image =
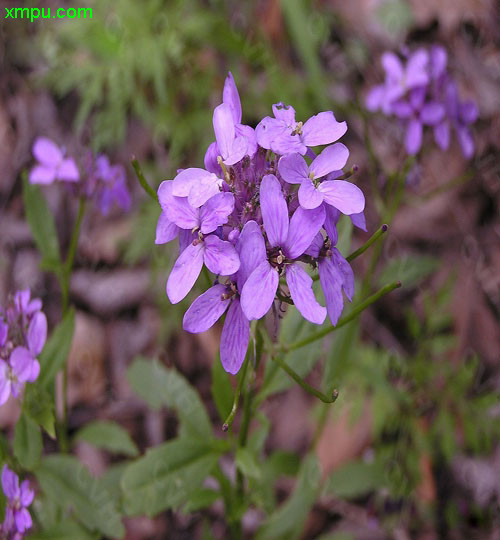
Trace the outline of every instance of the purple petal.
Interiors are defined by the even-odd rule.
[[[386,90],[385,85],[381,84],[374,87],[369,91],[365,99],[365,105],[368,111],[373,112],[380,110],[385,100]]]
[[[179,228],[172,222],[167,218],[166,214],[162,211],[159,217],[156,229],[156,233],[155,244],[164,244],[169,242],[177,237],[179,233]]]
[[[405,144],[407,152],[411,155],[415,155],[420,149],[422,144],[423,128],[422,124],[419,120],[413,119],[409,122],[407,129],[405,140]]]
[[[222,296],[227,290],[226,285],[218,284],[209,289],[195,300],[185,314],[183,320],[183,327],[187,332],[194,333],[204,332],[213,326],[226,310],[231,302],[230,298],[223,301]]]
[[[179,227],[183,229],[192,229],[199,226],[199,211],[191,206],[186,198],[173,196],[173,181],[165,181],[160,184],[158,191],[158,198],[163,211],[164,211],[168,220],[174,223]]]
[[[450,127],[449,122],[446,120],[434,127],[434,136],[435,140],[439,147],[443,150],[447,150],[449,146],[450,142]]]
[[[29,350],[24,347],[16,347],[12,352],[10,358],[10,363],[13,372],[21,384],[31,379],[32,374],[33,364],[34,360]]]
[[[262,119],[256,127],[255,132],[257,141],[260,146],[266,149],[271,149],[272,142],[278,137],[285,133],[287,129],[286,125],[281,121],[268,116]]]
[[[309,246],[304,253],[313,257],[313,258],[317,258],[319,255],[321,249],[323,248],[324,240],[322,235],[321,232],[318,232]]]
[[[416,51],[409,57],[406,68],[406,76],[405,80],[407,88],[412,88],[420,86],[425,86],[429,81],[429,77],[427,71],[427,67],[429,59],[428,51],[421,49]]]
[[[320,258],[318,266],[320,282],[324,293],[327,312],[332,324],[336,325],[343,309],[342,282],[342,278],[340,275],[331,258]]]
[[[438,79],[444,72],[446,68],[447,62],[447,53],[445,49],[441,46],[436,45],[431,47],[430,54],[430,59],[431,75],[434,80]]]
[[[232,152],[235,136],[235,128],[232,114],[230,106],[225,103],[223,103],[215,108],[213,115],[213,125],[217,143],[217,145],[224,159],[228,157]]]
[[[206,234],[215,231],[218,227],[227,223],[229,216],[234,211],[234,195],[229,192],[219,192],[213,196],[201,207],[200,211],[201,233]]]
[[[30,352],[35,358],[41,352],[45,343],[47,335],[47,320],[44,313],[40,311],[34,315],[30,323],[28,328],[27,341]]]
[[[12,500],[18,498],[20,494],[19,483],[19,479],[16,473],[9,469],[8,465],[4,465],[2,471],[1,479],[3,491],[7,498]]]
[[[279,282],[279,276],[277,270],[272,267],[267,260],[261,263],[250,275],[244,285],[241,294],[241,307],[245,315],[249,320],[260,319],[267,313],[273,303]]]
[[[409,98],[411,106],[417,111],[421,109],[424,104],[426,96],[427,91],[426,87],[418,87],[412,89],[409,94]]]
[[[439,123],[443,118],[445,114],[445,110],[443,105],[435,102],[431,102],[424,105],[421,110],[420,115],[420,119],[423,124],[430,125],[435,125]]]
[[[172,186],[172,195],[178,197],[188,197],[188,201],[194,208],[198,208],[208,200],[212,196],[220,191],[219,186],[221,182],[219,178],[214,174],[203,169],[199,168],[189,168],[183,170],[174,178]]]
[[[246,150],[246,155],[252,156],[256,153],[258,149],[258,145],[255,131],[251,126],[240,124],[238,124],[235,126],[237,138],[241,137],[245,140]]]
[[[38,361],[39,360],[34,359],[32,363],[31,370],[31,372],[28,378],[27,382],[31,382],[31,383],[35,382],[38,377],[40,373],[40,365]]]
[[[51,167],[55,167],[60,164],[63,158],[63,154],[57,145],[51,140],[45,137],[40,137],[35,140],[32,150],[34,156],[40,163]]]
[[[11,391],[11,383],[8,377],[9,373],[9,369],[6,362],[0,359],[0,405],[3,405],[8,399],[10,395]]]
[[[296,264],[286,265],[286,278],[290,293],[296,307],[305,319],[315,324],[322,324],[326,318],[327,310],[316,301],[312,287],[313,281],[311,277],[307,274],[303,268]]]
[[[479,114],[478,108],[475,102],[471,100],[463,102],[459,106],[459,115],[461,120],[466,124],[470,124],[474,123],[477,119]]]
[[[312,242],[314,238],[319,231],[323,224],[325,219],[325,209],[322,205],[315,209],[309,210],[299,207],[291,217],[288,238],[283,248],[285,255],[289,258],[294,259],[302,255]]]
[[[301,136],[297,134],[295,135],[290,134],[288,130],[287,130],[282,133],[273,139],[271,143],[271,148],[274,153],[284,156],[289,154],[298,153],[302,155],[306,154],[308,149],[306,145],[302,142]]]
[[[202,269],[205,250],[204,242],[200,242],[194,246],[191,242],[180,255],[176,261],[168,279],[166,289],[168,297],[173,304],[180,302],[190,291],[197,279]]]
[[[19,510],[15,511],[15,521],[18,532],[22,534],[23,533],[32,526],[32,520],[29,512],[26,508],[22,508]]]
[[[336,208],[328,204],[324,204],[325,212],[325,216],[324,227],[328,236],[331,241],[332,245],[336,245],[338,241],[338,232],[336,227],[340,216],[340,211]]]
[[[349,152],[346,146],[341,143],[336,143],[324,149],[314,160],[311,164],[309,170],[313,175],[314,178],[320,178],[333,171],[342,169],[345,165],[349,156]]]
[[[254,221],[249,221],[244,226],[236,243],[236,249],[239,255],[240,261],[240,267],[237,273],[237,282],[238,290],[241,291],[245,282],[256,267],[262,262],[266,260],[266,253],[265,242],[258,224]]]
[[[295,111],[293,107],[280,102],[281,103],[273,104],[272,108],[275,118],[279,120],[292,129],[293,129],[296,123],[295,120]]]
[[[281,157],[278,164],[278,169],[280,174],[285,181],[292,184],[299,184],[309,177],[309,170],[306,162],[300,154],[294,153]]]
[[[183,252],[193,241],[198,240],[198,235],[195,231],[194,233],[190,230],[183,229],[179,229],[179,254]]]
[[[306,209],[314,209],[318,207],[323,203],[324,197],[322,193],[314,186],[313,182],[309,179],[305,179],[301,184],[298,191],[298,198],[300,206]]]
[[[212,142],[207,149],[204,158],[204,165],[206,170],[213,173],[218,175],[222,172],[219,164],[218,163],[217,158],[220,154],[218,147],[216,142]]]
[[[341,254],[337,248],[333,247],[331,249],[332,255],[331,255],[333,263],[337,269],[338,273],[341,278],[342,286],[347,297],[351,302],[354,295],[354,288],[355,284],[354,275],[353,271],[350,265],[347,261]]]
[[[56,176],[56,171],[55,167],[49,166],[40,165],[36,165],[31,169],[29,176],[29,182],[32,184],[40,184],[44,185],[51,184],[55,180]]]
[[[332,181],[326,181],[320,184],[318,188],[323,194],[325,202],[333,206],[346,215],[357,214],[363,211],[365,206],[365,199],[362,191],[354,184],[350,182],[341,180],[336,180]]]
[[[234,124],[238,124],[241,123],[242,113],[241,103],[238,91],[233,77],[231,72],[228,72],[228,76],[226,78],[223,91],[223,103],[227,104],[230,108]]]
[[[75,161],[71,158],[66,158],[60,164],[57,169],[56,175],[59,180],[66,181],[76,182],[80,179],[80,175],[77,167]]]
[[[221,336],[220,353],[221,362],[225,370],[233,375],[237,373],[244,361],[248,346],[250,334],[250,325],[249,321],[245,316],[241,308],[240,302],[236,297],[232,302],[227,313]]]
[[[474,155],[475,147],[473,138],[471,133],[469,129],[465,127],[458,127],[456,131],[458,140],[462,150],[463,155],[466,159],[470,159]]]
[[[280,182],[274,175],[270,174],[263,177],[260,187],[259,196],[263,222],[269,243],[272,247],[284,245],[288,234],[289,225],[288,208],[282,190]]]
[[[20,488],[20,502],[22,506],[26,507],[30,506],[33,501],[34,497],[34,492],[29,486],[29,480],[25,480],[21,483]]]
[[[404,72],[402,63],[398,56],[391,52],[387,52],[382,55],[381,62],[388,78],[392,81],[398,81],[402,79]]]
[[[208,269],[215,274],[224,276],[233,274],[239,269],[240,265],[238,254],[233,246],[230,242],[222,240],[213,234],[206,237],[204,241],[205,247],[204,262]]]
[[[327,111],[317,114],[306,121],[302,128],[302,141],[307,146],[316,146],[329,144],[337,140],[347,132],[347,126],[346,122],[338,122],[335,117],[332,111]]]
[[[349,216],[354,226],[366,232],[367,232],[367,229],[365,216],[363,212],[359,212],[361,213],[352,214]]]
[[[234,139],[230,154],[224,157],[224,164],[229,166],[238,163],[249,151],[247,140],[246,136],[236,136],[236,138]]]
[[[8,324],[4,323],[1,319],[0,321],[0,347],[4,346],[6,342],[8,333]]]
[[[400,100],[391,104],[391,110],[393,114],[399,118],[404,119],[409,117],[413,115],[413,109],[407,101]]]

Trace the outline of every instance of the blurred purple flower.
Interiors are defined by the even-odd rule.
[[[120,208],[126,212],[130,210],[131,202],[131,198],[130,193],[127,187],[125,168],[121,165],[111,165],[109,159],[106,155],[99,155],[95,161],[95,168],[93,172],[94,195],[97,200],[100,211],[104,216],[108,215],[113,203],[116,203]]]
[[[3,491],[7,499],[4,521],[1,526],[2,538],[17,540],[22,538],[28,529],[32,528],[32,518],[27,508],[30,506],[34,498],[34,492],[29,486],[29,480],[24,480],[19,486],[19,476],[11,470],[4,464],[1,479]]]
[[[29,175],[29,181],[33,184],[50,184],[56,180],[71,182],[77,182],[80,178],[79,172],[75,162],[72,158],[64,158],[64,152],[54,142],[45,137],[40,137],[35,140],[32,151],[34,156],[37,160],[38,164],[34,166]]]

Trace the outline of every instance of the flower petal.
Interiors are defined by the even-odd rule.
[[[325,210],[323,204],[316,209],[308,210],[301,207],[297,208],[290,221],[289,234],[283,249],[286,256],[292,259],[296,258],[303,254],[310,245],[323,224],[325,219]]]
[[[238,254],[234,247],[230,242],[222,240],[213,234],[206,237],[204,241],[205,245],[204,262],[208,269],[215,274],[224,276],[233,274],[239,269],[240,265]]]
[[[207,234],[216,230],[218,227],[227,223],[229,216],[234,211],[234,195],[229,192],[219,192],[212,197],[200,208],[200,229],[203,234]]]
[[[245,316],[241,308],[240,302],[236,297],[232,302],[227,313],[221,336],[220,353],[221,362],[225,371],[234,375],[238,372],[244,361],[248,347],[250,332],[250,322]]]
[[[296,264],[286,265],[286,278],[292,299],[296,307],[305,319],[315,324],[322,324],[326,318],[327,310],[316,301],[312,287],[313,281],[311,277],[307,274],[303,268]]]
[[[44,185],[51,184],[55,180],[56,176],[56,171],[55,167],[42,165],[36,165],[31,169],[29,176],[29,182],[32,184],[40,184]]]
[[[318,232],[309,246],[304,253],[313,257],[313,258],[317,258],[319,255],[320,251],[323,247],[324,243],[323,235],[319,232]]]
[[[26,507],[30,506],[33,501],[34,497],[34,492],[29,486],[29,480],[25,480],[21,483],[20,488],[20,502],[22,506]]]
[[[223,103],[216,107],[213,114],[213,125],[217,143],[219,149],[223,158],[227,158],[232,152],[233,145],[235,137],[235,128],[232,114],[230,106],[225,103]]]
[[[332,261],[336,268],[338,272],[339,276],[341,276],[342,286],[347,297],[351,302],[354,295],[354,289],[355,283],[353,270],[348,262],[342,255],[338,249],[334,247],[331,248],[332,256],[331,254]]]
[[[202,269],[205,249],[204,242],[200,242],[195,245],[191,243],[184,249],[176,261],[168,279],[166,289],[168,297],[173,304],[180,302],[190,291],[197,279]]]
[[[329,144],[334,142],[344,135],[347,130],[347,126],[346,122],[338,122],[335,117],[332,111],[328,111],[324,112],[321,112],[306,121],[302,128],[302,140],[305,145],[310,147]]]
[[[318,188],[323,193],[325,202],[333,206],[346,215],[355,214],[362,212],[365,206],[365,199],[362,190],[354,184],[343,180],[335,180],[321,183]]]
[[[445,114],[445,110],[442,104],[434,102],[431,102],[424,105],[421,110],[420,115],[420,119],[423,124],[430,125],[435,125],[439,123],[443,118]]]
[[[241,294],[241,306],[245,315],[249,320],[260,319],[268,312],[274,300],[279,281],[279,276],[277,270],[272,267],[267,260],[261,263],[250,275],[244,285]]]
[[[267,258],[264,238],[258,224],[254,221],[249,221],[244,226],[239,236],[235,246],[240,258],[240,267],[237,273],[237,286],[239,291],[241,291],[245,282],[256,267]]]
[[[423,131],[423,127],[422,123],[418,120],[412,118],[409,123],[407,128],[405,140],[405,144],[408,154],[413,155],[417,154],[421,147],[422,143]]]
[[[174,179],[172,185],[172,195],[178,197],[189,197],[189,203],[196,208],[200,206],[211,196],[218,192],[220,180],[215,174],[200,168],[189,168],[181,171]],[[215,189],[210,193],[210,189],[215,186]]]
[[[309,170],[313,175],[314,178],[320,178],[333,171],[342,169],[345,165],[349,156],[349,152],[346,146],[341,143],[337,143],[325,148],[313,161],[310,166]]]
[[[231,112],[234,124],[238,124],[241,123],[242,113],[241,103],[239,95],[232,73],[228,71],[228,75],[226,78],[223,91],[223,103],[229,105]]]
[[[16,347],[12,352],[10,356],[10,363],[13,372],[21,384],[29,380],[31,377],[34,359],[33,359],[32,355],[28,349],[24,347]]]
[[[41,352],[45,343],[47,335],[47,320],[45,314],[40,311],[35,313],[30,323],[28,328],[27,341],[30,352],[35,357]]]
[[[332,245],[336,245],[338,241],[338,237],[337,224],[340,217],[340,211],[336,208],[329,204],[325,204],[325,220],[323,225],[330,240]]]
[[[319,276],[325,299],[327,312],[332,324],[336,325],[343,310],[342,279],[331,258],[320,258],[318,266]]]
[[[22,534],[28,529],[32,527],[32,520],[31,516],[29,512],[26,508],[22,508],[15,511],[15,521],[18,532]]]
[[[226,310],[231,302],[230,298],[223,301],[222,296],[227,290],[227,285],[217,284],[210,288],[196,299],[194,301],[186,312],[183,319],[183,327],[187,332],[194,333],[204,332],[213,326]]]
[[[434,136],[435,140],[439,147],[443,150],[447,150],[449,146],[450,142],[450,126],[449,121],[445,120],[434,127]]]
[[[172,222],[167,218],[166,214],[163,210],[159,217],[156,229],[156,233],[155,244],[164,244],[169,242],[177,237],[179,233],[179,228]]]
[[[7,498],[12,500],[18,498],[20,494],[19,481],[18,475],[14,472],[6,465],[4,465],[2,471],[1,479],[3,491]]]
[[[59,147],[51,140],[45,137],[38,137],[34,142],[32,150],[34,156],[40,163],[50,167],[55,167],[60,164],[63,158],[63,155]]]
[[[10,395],[11,391],[11,383],[8,377],[8,373],[9,369],[6,362],[0,359],[0,405],[3,405],[8,399]]]
[[[301,184],[298,191],[298,199],[301,207],[305,209],[314,209],[318,207],[323,203],[324,197],[322,193],[316,188],[310,179],[305,179]]]
[[[459,126],[456,130],[458,140],[462,150],[463,155],[466,159],[470,159],[474,155],[475,147],[474,141],[471,134],[470,130],[466,127]]]
[[[195,227],[199,226],[199,211],[191,206],[186,198],[173,196],[173,181],[163,181],[158,188],[158,196],[160,204],[168,219],[182,229],[192,229]]]
[[[366,232],[367,232],[366,219],[363,211],[359,213],[353,214],[349,216],[354,226]]]
[[[308,179],[309,173],[307,164],[303,157],[298,152],[281,157],[278,164],[278,169],[280,174],[285,181],[292,184],[298,184],[303,183],[304,179]]]
[[[289,226],[288,208],[283,194],[281,184],[274,175],[270,174],[263,177],[260,187],[259,197],[263,221],[268,240],[272,247],[283,245],[287,239]]]
[[[59,180],[66,181],[77,182],[80,178],[80,174],[76,165],[75,161],[71,158],[65,158],[57,168],[56,176]]]
[[[286,125],[281,121],[268,116],[262,119],[256,127],[255,132],[258,144],[263,148],[267,149],[271,149],[272,142],[278,137],[285,133],[287,129]]]
[[[406,70],[406,75],[405,80],[407,88],[414,88],[420,86],[424,86],[429,82],[429,78],[427,70],[429,59],[429,55],[427,51],[423,49],[419,49],[412,54],[408,59]]]
[[[284,125],[292,129],[296,125],[295,118],[295,111],[293,107],[280,102],[272,105],[273,115],[274,113],[275,118],[279,120],[284,123]]]

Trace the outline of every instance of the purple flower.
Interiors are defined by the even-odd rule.
[[[219,192],[222,185],[222,180],[215,174],[200,168],[189,168],[183,170],[177,174],[173,181],[172,194],[177,197],[187,197],[188,202],[192,207],[197,208],[203,205],[206,201]]]
[[[54,142],[44,137],[40,137],[35,140],[32,151],[34,156],[38,162],[30,172],[29,179],[30,183],[35,184],[50,184],[56,180],[71,182],[75,182],[79,180],[80,176],[75,161],[71,158],[64,158],[64,152]]]
[[[284,155],[292,153],[306,154],[308,147],[330,144],[338,140],[347,130],[346,122],[337,122],[332,111],[322,112],[312,117],[304,123],[295,121],[295,111],[292,107],[279,102],[272,107],[275,118],[267,117],[260,122],[256,128],[257,143],[264,148],[269,149],[278,154]]]
[[[0,359],[0,405],[3,405],[8,399],[11,393],[16,399],[20,394],[25,382],[34,382],[38,376],[40,371],[39,361],[35,360],[29,350],[23,347],[16,347],[10,354],[9,363]]]
[[[363,211],[365,202],[363,192],[352,183],[340,180],[328,180],[321,182],[320,179],[332,172],[340,169],[346,164],[349,153],[347,148],[341,143],[337,143],[324,149],[312,162],[309,167],[301,154],[290,154],[282,157],[279,162],[278,168],[283,179],[290,184],[300,184],[298,195],[299,202],[302,207],[308,209],[316,208],[325,202],[345,214],[356,214]]]
[[[96,197],[101,212],[105,217],[109,212],[114,202],[125,212],[130,211],[131,201],[131,196],[127,186],[125,168],[121,165],[111,165],[109,159],[106,155],[99,155],[95,160],[94,183],[94,196]]]
[[[32,527],[32,520],[28,508],[34,500],[34,492],[29,486],[29,480],[24,480],[19,486],[19,478],[7,465],[3,465],[1,478],[3,491],[7,499],[4,521],[1,526],[2,534],[2,538],[11,539],[19,539],[23,537],[25,532]]]

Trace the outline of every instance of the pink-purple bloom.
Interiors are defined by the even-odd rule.
[[[65,157],[65,150],[59,147],[51,140],[45,137],[40,137],[35,140],[32,151],[37,163],[30,172],[29,179],[30,183],[35,184],[50,184],[57,180],[68,182],[76,182],[80,180],[80,175],[74,159],[70,157]]]
[[[107,216],[109,212],[115,202],[124,212],[129,211],[131,204],[131,196],[127,186],[125,169],[121,164],[111,165],[109,158],[102,154],[97,156],[87,180],[87,194],[95,200],[103,216]]]
[[[42,306],[40,299],[31,299],[30,289],[16,292],[14,296],[9,299],[5,309],[0,308],[0,405],[4,404],[11,394],[17,398],[20,394],[26,382],[34,382],[39,375],[40,367],[37,357],[43,349],[47,335],[47,321],[45,315],[41,310]]]
[[[354,277],[349,265],[335,247],[337,240],[336,224],[341,213],[349,215],[357,227],[366,228],[363,214],[365,199],[360,189],[347,180],[343,171],[349,156],[348,148],[336,141],[347,131],[346,123],[337,121],[331,111],[319,113],[303,123],[296,121],[294,108],[280,103],[273,106],[274,118],[267,117],[254,129],[241,123],[241,103],[233,77],[229,74],[225,83],[222,104],[217,106],[214,113],[215,142],[210,145],[205,156],[205,168],[190,168],[179,171],[173,180],[164,181],[157,190],[161,209],[156,232],[156,243],[162,244],[179,237],[179,255],[167,281],[167,294],[172,303],[180,302],[191,290],[204,265],[216,276],[212,287],[196,298],[184,315],[183,326],[186,331],[194,333],[207,331],[225,314],[220,347],[220,357],[225,371],[236,374],[244,361],[250,337],[250,321],[266,316],[275,303],[287,302],[295,305],[305,319],[315,324],[323,324],[327,314],[335,325],[343,307],[343,292],[350,301],[354,292]],[[307,266],[320,269],[320,283],[325,294],[326,308],[315,297],[312,278],[306,270]],[[317,156],[311,148],[327,145]]]
[[[28,479],[19,484],[19,476],[4,464],[1,477],[2,488],[7,500],[5,512],[5,517],[1,527],[2,538],[8,540],[20,540],[32,526],[32,519],[28,509],[34,498],[34,491],[30,488]]]
[[[457,85],[447,70],[447,54],[443,47],[435,45],[428,50],[419,49],[408,56],[405,63],[394,53],[389,52],[382,54],[382,62],[385,72],[385,80],[383,84],[373,87],[369,92],[366,99],[366,108],[371,111],[381,110],[387,116],[394,115],[403,123],[406,132],[405,144],[408,154],[415,155],[421,150],[425,125],[433,128],[435,141],[444,151],[449,147],[451,129],[455,130],[462,152],[466,158],[471,158],[474,153],[474,144],[470,128],[478,116],[477,106],[472,100],[460,101]]]

